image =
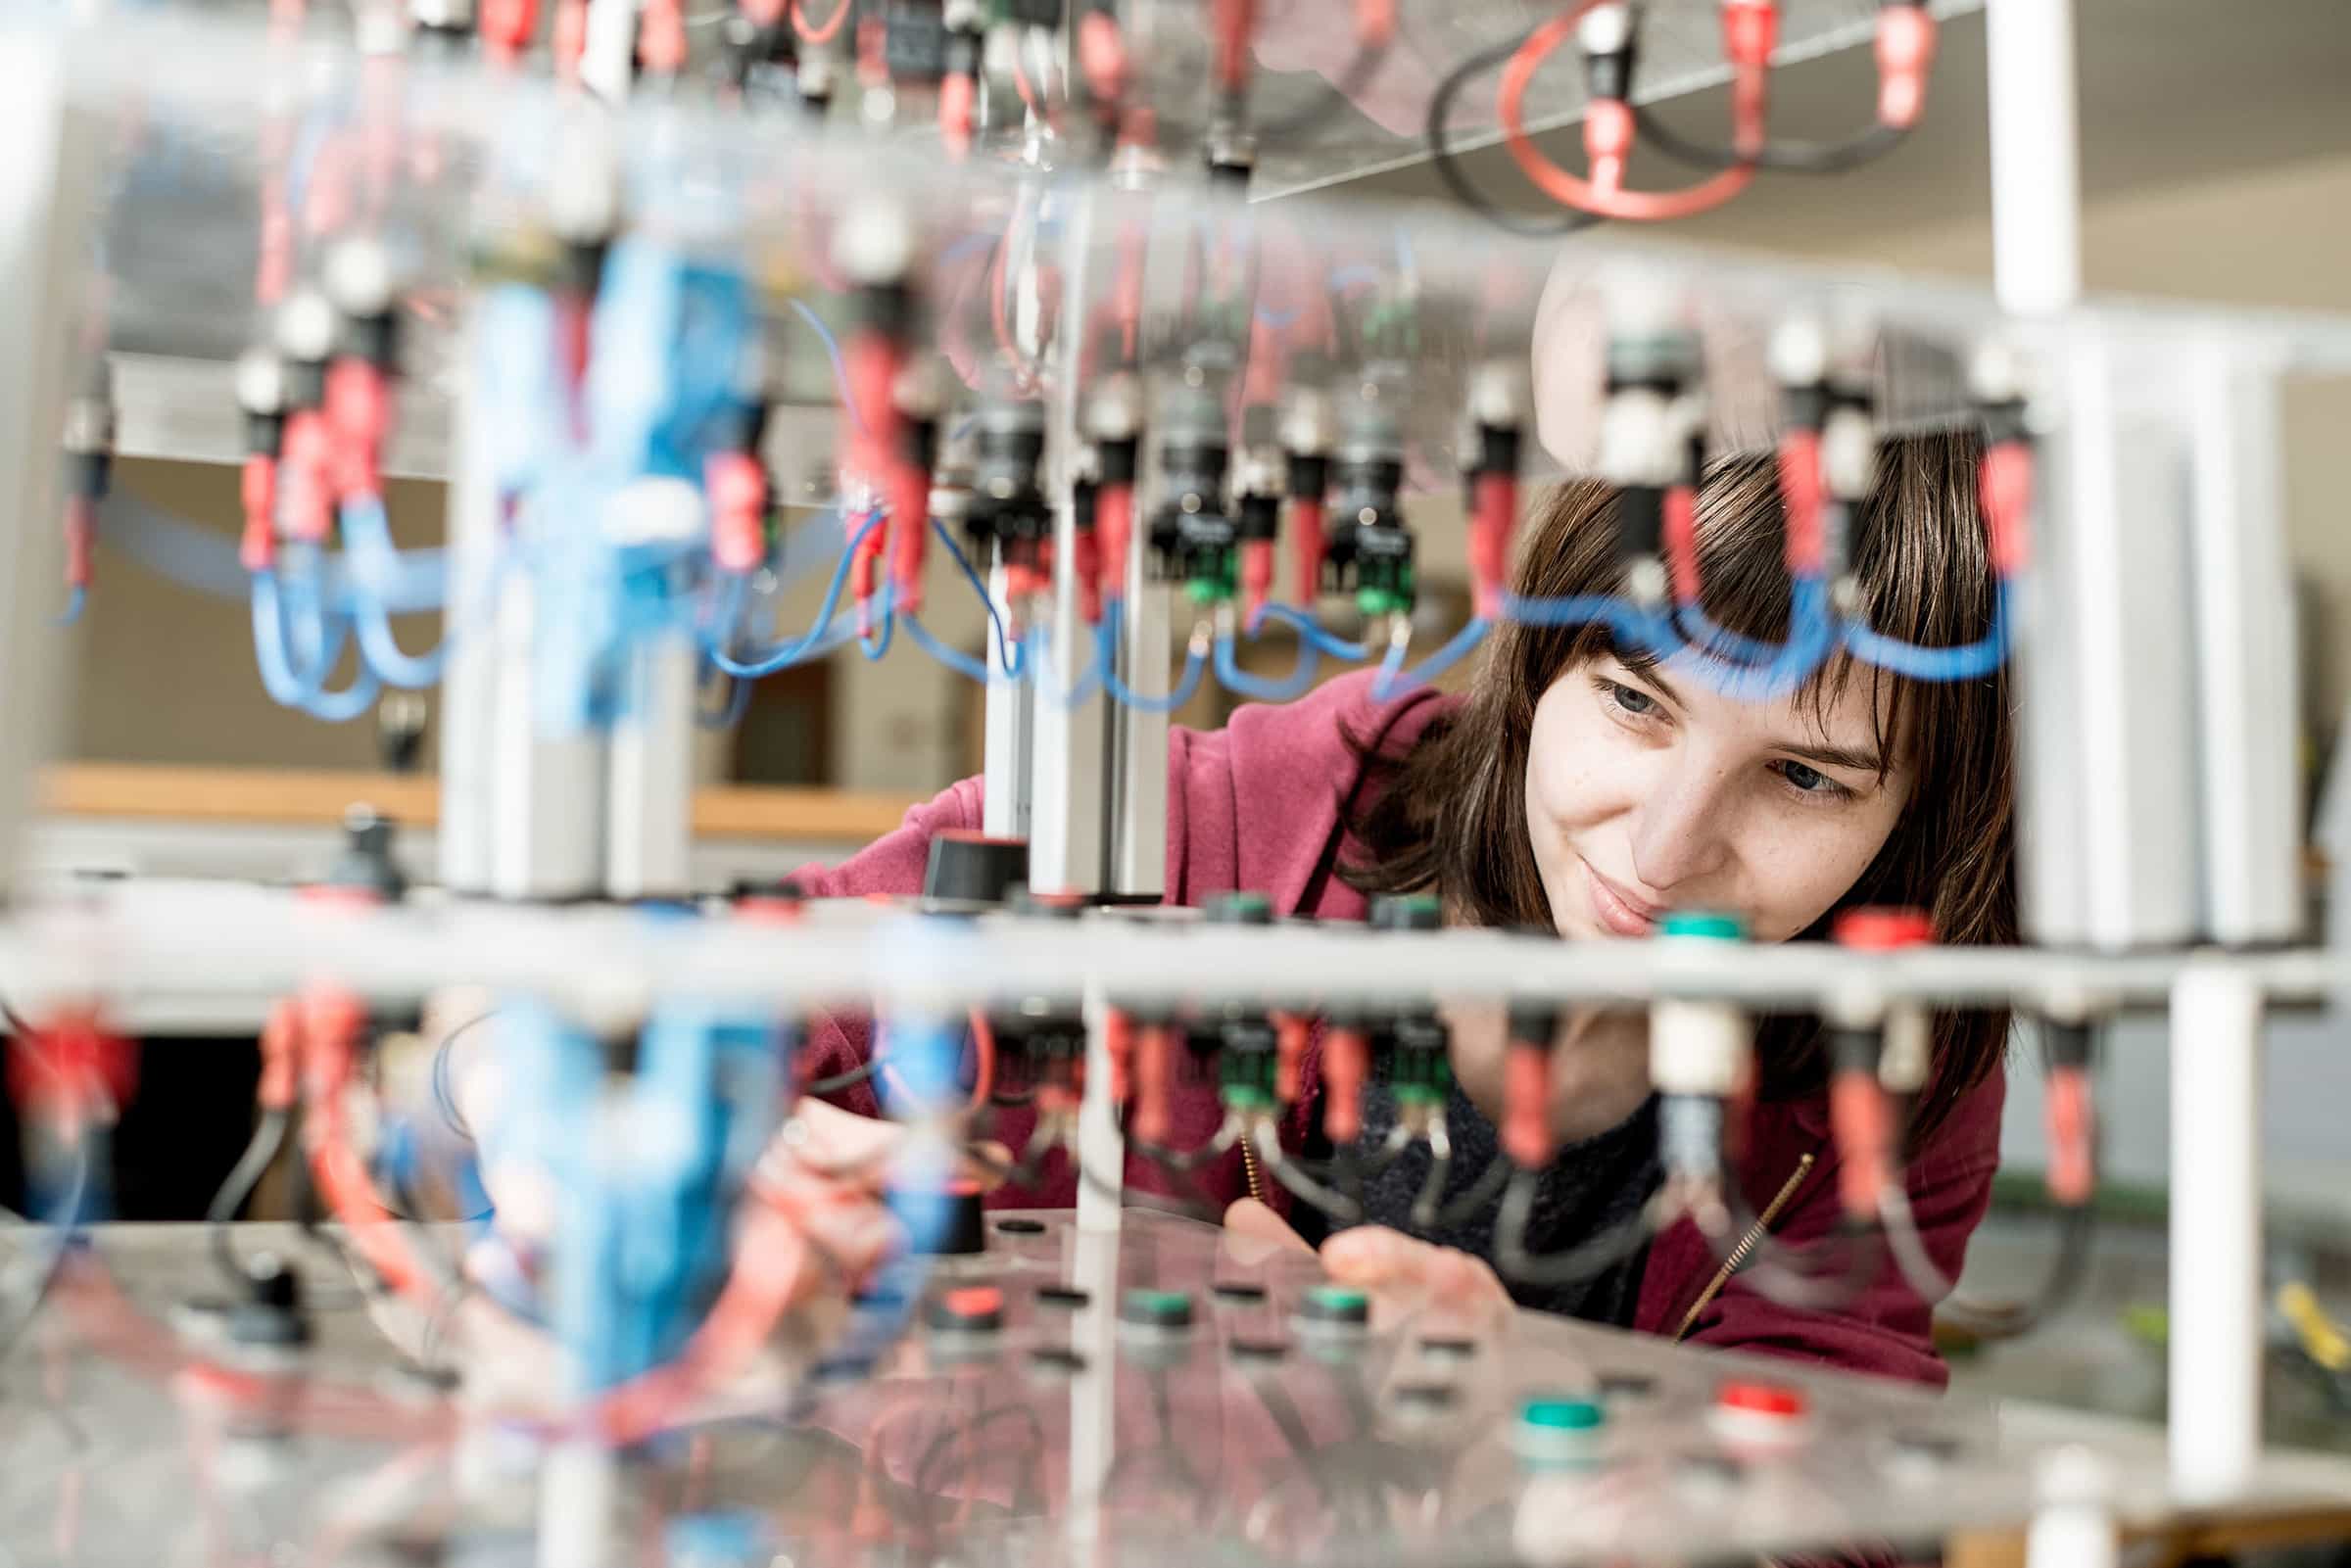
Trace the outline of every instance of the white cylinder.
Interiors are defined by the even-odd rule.
[[[2121,1560],[2120,1535],[2110,1505],[2111,1472],[2105,1461],[2087,1449],[2065,1448],[2046,1455],[2039,1464],[2041,1504],[2029,1525],[2025,1560],[2027,1568],[2116,1568]]]
[[[2172,1484],[2181,1499],[2198,1503],[2224,1500],[2242,1493],[2260,1453],[2264,1323],[2262,1300],[2259,1129],[2262,1004],[2258,989],[2242,972],[2191,963],[2175,981],[2171,1005],[2172,1116],[2170,1239],[2169,1424]]]
[[[2045,312],[2071,306],[2081,293],[2078,137],[2073,0],[1991,0],[1986,8],[1995,290],[2004,309],[2022,312]]]

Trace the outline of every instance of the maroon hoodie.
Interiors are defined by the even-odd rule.
[[[1168,900],[1193,906],[1236,888],[1266,892],[1278,912],[1349,921],[1367,916],[1366,900],[1335,875],[1345,835],[1340,809],[1364,771],[1349,735],[1374,740],[1392,753],[1405,749],[1452,700],[1426,689],[1375,705],[1368,672],[1342,679],[1290,705],[1244,705],[1221,732],[1172,731],[1169,767]],[[1704,1237],[1685,1218],[1656,1236],[1649,1250],[1633,1326],[1639,1331],[1772,1354],[1941,1387],[1948,1375],[1930,1341],[1931,1304],[1910,1289],[1888,1259],[1869,1289],[1838,1311],[1809,1313],[1779,1306],[1720,1267]],[[1801,1248],[1817,1242],[1838,1226],[1837,1166],[1824,1097],[1758,1104],[1738,1172],[1750,1203],[1782,1243]],[[1997,1071],[1962,1100],[1905,1173],[1910,1203],[1929,1254],[1945,1278],[1957,1276],[1970,1235],[1987,1211],[1997,1155],[2004,1081]],[[836,869],[806,871],[797,879],[815,896],[907,895],[919,891],[932,835],[982,826],[982,780],[965,779],[909,813],[903,826]],[[1210,1139],[1223,1117],[1211,1084],[1181,1090],[1175,1108],[1174,1147],[1193,1147]],[[842,1020],[816,1032],[810,1075],[832,1075],[861,1060],[867,1033],[862,1022]],[[1246,1194],[1244,1169],[1238,1150],[1195,1175],[1200,1187],[1225,1203]],[[994,1201],[1023,1208],[1074,1204],[1075,1178],[1066,1174]],[[1166,1182],[1147,1161],[1130,1159],[1126,1180],[1139,1191],[1165,1191]],[[1028,1111],[1002,1113],[997,1134],[1017,1150],[1030,1130]],[[873,1098],[862,1085],[844,1100],[849,1109],[872,1114]],[[1300,1103],[1312,1101],[1316,1061],[1305,1062]]]

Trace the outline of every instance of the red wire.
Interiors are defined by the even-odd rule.
[[[806,42],[819,45],[829,43],[840,31],[851,9],[851,0],[841,0],[829,22],[813,26],[804,21],[802,0],[791,0],[790,13],[794,30]]]
[[[997,1065],[997,1049],[991,1026],[982,1009],[975,1008],[970,1011],[969,1020],[975,1054],[975,1074],[969,1109],[975,1112],[986,1105],[992,1093]]]
[[[1531,143],[1523,123],[1523,98],[1536,71],[1575,30],[1583,16],[1602,0],[1579,0],[1578,4],[1532,32],[1502,71],[1496,111],[1508,150],[1531,183],[1558,202],[1598,215],[1631,221],[1661,221],[1687,216],[1715,208],[1737,196],[1751,182],[1756,167],[1743,163],[1684,191],[1665,193],[1636,192],[1613,188],[1608,167],[1595,168],[1595,179],[1584,179],[1559,166]],[[1748,145],[1744,126],[1739,144]]]

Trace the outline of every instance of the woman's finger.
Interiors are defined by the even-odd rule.
[[[1313,1248],[1274,1211],[1256,1199],[1243,1198],[1230,1205],[1223,1215],[1227,1247],[1243,1264],[1255,1264],[1284,1252],[1313,1256]]]

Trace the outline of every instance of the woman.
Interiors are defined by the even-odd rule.
[[[1452,924],[1554,928],[1570,940],[1640,938],[1673,908],[1731,910],[1760,941],[1820,938],[1839,910],[1865,903],[1924,906],[1946,943],[2013,941],[2009,713],[2004,678],[1921,686],[1838,658],[1796,695],[1754,702],[1716,693],[1679,659],[1661,664],[1614,644],[1607,629],[1501,627],[1464,700],[1420,690],[1381,704],[1359,674],[1287,707],[1244,707],[1222,733],[1176,732],[1170,750],[1169,899],[1194,905],[1232,888],[1265,891],[1280,914],[1360,920],[1377,893],[1435,893]],[[1778,1352],[1930,1384],[1945,1377],[1929,1340],[1930,1307],[1886,1263],[1859,1297],[1832,1312],[1792,1312],[1751,1289],[1684,1219],[1620,1266],[1570,1288],[1520,1292],[1520,1303],[1720,1346]],[[1864,615],[1880,632],[1922,644],[1972,642],[1991,624],[1994,593],[1975,502],[1973,439],[1925,435],[1888,443],[1876,491],[1855,520],[1852,551]],[[1655,1106],[1646,1079],[1646,1020],[1638,1014],[1589,1012],[1569,1018],[1554,1050],[1553,1128],[1561,1148],[1539,1187],[1526,1244],[1553,1253],[1632,1216],[1659,1183]],[[1932,1077],[1913,1121],[1905,1185],[1930,1256],[1951,1277],[1987,1206],[1997,1151],[2004,1016],[1939,1017]],[[1781,1245],[1816,1245],[1839,1228],[1836,1159],[1828,1138],[1821,1045],[1811,1019],[1772,1020],[1757,1038],[1761,1093],[1735,1174]],[[1428,1160],[1418,1149],[1367,1184],[1368,1224],[1331,1236],[1320,1250],[1335,1278],[1477,1307],[1506,1299],[1484,1257],[1492,1243],[1496,1201],[1430,1242],[1398,1232]],[[1789,600],[1777,488],[1767,459],[1718,464],[1701,493],[1700,560],[1708,615],[1750,639],[1784,637]],[[1563,488],[1522,544],[1517,592],[1544,597],[1621,591],[1610,498],[1596,486]],[[1504,1022],[1491,1008],[1453,1010],[1455,1194],[1498,1154]],[[910,814],[905,826],[836,870],[802,878],[819,896],[916,892],[932,834],[980,826],[981,781],[968,779]],[[1304,1245],[1273,1211],[1254,1159],[1237,1149],[1196,1179],[1231,1208],[1228,1225],[1277,1244]],[[836,1074],[861,1058],[863,1029],[831,1025],[817,1036],[814,1074]],[[1176,1146],[1205,1142],[1221,1114],[1204,1085],[1176,1106]],[[1003,1201],[1046,1206],[1073,1201],[1067,1176]],[[1378,1138],[1396,1113],[1376,1089],[1367,1094],[1366,1138]],[[1166,1190],[1156,1168],[1132,1159],[1129,1186]],[[1284,1131],[1292,1148],[1316,1119],[1302,1108]],[[1016,1148],[1029,1126],[1015,1116],[1001,1129]],[[874,1111],[862,1086],[845,1107]]]

